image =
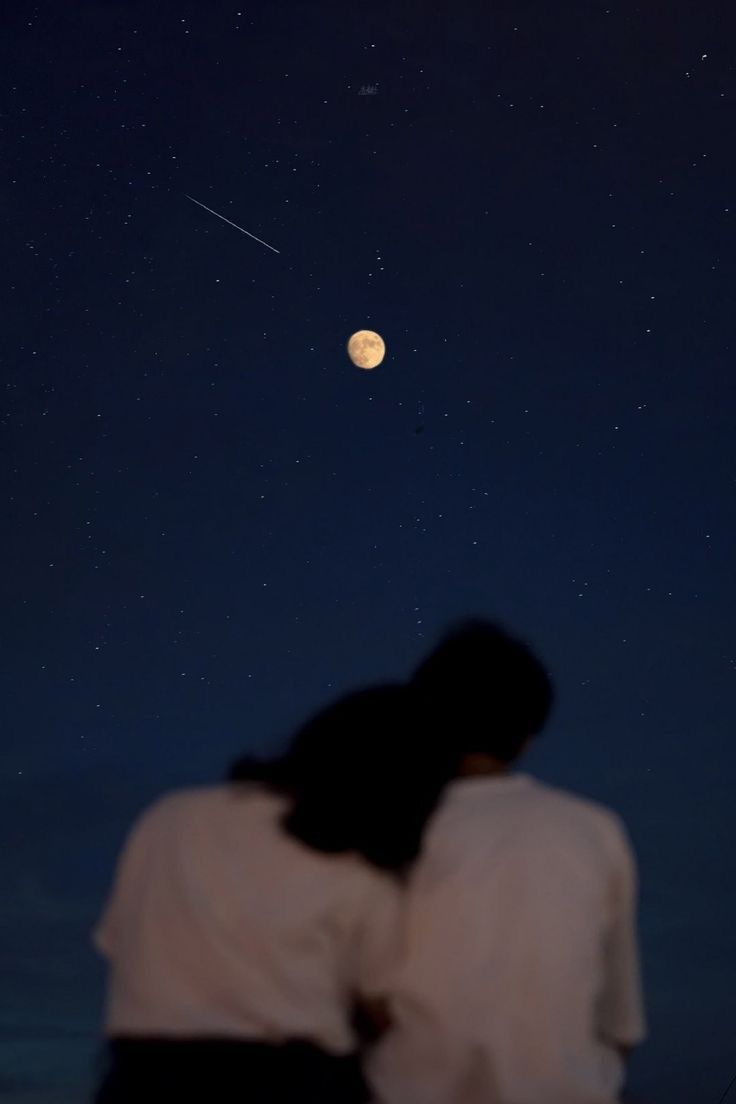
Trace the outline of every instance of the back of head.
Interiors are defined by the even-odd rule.
[[[284,755],[267,764],[242,759],[232,770],[231,779],[258,781],[292,799],[283,824],[287,831],[306,845],[325,853],[357,852],[374,865],[387,870],[401,870],[419,853],[423,829],[449,776],[446,753],[427,735],[422,717],[421,700],[408,685],[386,684],[352,692],[321,710],[298,729]]]
[[[484,753],[504,763],[510,763],[519,755],[527,739],[541,731],[550,713],[554,694],[552,683],[542,663],[527,645],[496,623],[475,619],[462,622],[450,630],[431,653],[422,661],[412,676],[411,684],[422,697],[434,720],[440,738],[453,744],[458,758],[471,753]]]

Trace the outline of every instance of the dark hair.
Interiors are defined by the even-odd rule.
[[[518,756],[526,739],[541,731],[549,715],[554,697],[552,682],[542,663],[526,644],[497,624],[479,619],[471,619],[459,623],[446,634],[435,648],[420,664],[412,676],[411,685],[421,694],[439,732],[443,727],[450,742],[454,743],[457,757],[474,752],[486,753],[503,762],[511,762]]]
[[[246,757],[235,762],[228,777],[234,782],[257,782],[292,799],[282,822],[286,831],[309,847],[326,853],[357,852],[378,868],[400,872],[419,854],[423,829],[451,773],[447,752],[427,733],[422,701],[407,684],[386,684],[352,692],[318,712],[297,730],[284,754],[267,762]]]

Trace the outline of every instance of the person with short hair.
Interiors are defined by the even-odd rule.
[[[367,1076],[379,1104],[614,1104],[620,1099],[626,1054],[645,1034],[635,922],[636,872],[634,855],[622,821],[607,808],[519,773],[515,768],[530,740],[543,730],[555,697],[549,674],[529,647],[496,624],[474,620],[451,631],[419,666],[411,680],[434,719],[435,739],[446,744],[455,776],[428,825],[423,851],[408,880],[406,953],[389,986],[388,1001],[393,1024],[367,1059]]]
[[[368,1097],[359,1062],[359,1023],[374,1030],[382,1015],[379,1000],[399,949],[401,879],[419,851],[423,828],[445,782],[448,768],[430,753],[419,754],[423,734],[417,728],[413,692],[405,686],[387,685],[351,693],[317,714],[299,729],[284,755],[265,763],[248,757],[235,763],[225,784],[182,790],[158,799],[137,821],[124,847],[111,894],[93,938],[109,965],[105,1031],[108,1038],[108,1067],[96,1096],[97,1104],[239,1103],[252,1100],[262,1104],[359,1104]]]

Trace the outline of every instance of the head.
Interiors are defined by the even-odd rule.
[[[243,759],[234,765],[230,776],[233,781],[256,781],[291,799],[283,824],[288,832],[307,846],[326,853],[357,852],[379,868],[400,871],[419,853],[423,829],[450,774],[446,751],[424,733],[420,699],[408,685],[386,684],[352,692],[318,712],[296,731],[284,755],[267,763]]]
[[[411,684],[421,696],[433,719],[439,738],[453,743],[458,773],[469,773],[473,762],[477,764],[496,763],[501,770],[517,760],[530,740],[543,729],[552,707],[554,692],[550,678],[541,662],[528,646],[495,623],[478,619],[460,623],[446,634],[435,648],[420,664],[412,676]]]

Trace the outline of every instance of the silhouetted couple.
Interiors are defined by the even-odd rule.
[[[512,770],[529,741],[543,729],[554,695],[546,670],[527,646],[493,624],[470,621],[445,637],[408,682],[354,692],[317,714],[296,733],[285,754],[271,762],[240,760],[226,784],[172,793],[144,812],[127,840],[95,941],[110,963],[106,1018],[109,1068],[96,1097],[99,1104],[195,1101],[212,1104],[615,1104],[624,1078],[624,1055],[644,1034],[635,927],[635,864],[625,831],[612,812]]]

